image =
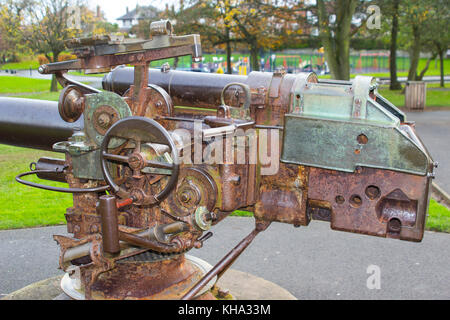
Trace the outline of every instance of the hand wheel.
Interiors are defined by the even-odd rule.
[[[179,172],[179,156],[174,142],[168,131],[157,122],[148,118],[133,116],[121,120],[116,123],[106,132],[101,147],[101,166],[104,178],[110,187],[112,192],[117,194],[120,198],[130,198],[138,204],[151,204],[161,202],[171,191],[176,185]],[[116,184],[110,173],[108,166],[109,161],[117,162],[127,164],[133,172],[133,176],[141,176],[141,170],[148,168],[169,170],[170,177],[167,183],[159,193],[150,195],[141,189],[128,190]],[[145,153],[141,151],[142,146],[147,143],[154,144],[164,147],[170,155],[171,161],[167,162],[151,160],[146,159]],[[112,138],[124,139],[128,142],[134,142],[134,149],[132,153],[128,155],[124,155],[109,153],[110,147],[109,147]],[[115,143],[113,148],[117,147],[117,143]]]

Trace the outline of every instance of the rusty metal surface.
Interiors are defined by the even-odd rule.
[[[92,287],[92,295],[93,299],[97,299],[120,300],[124,299],[143,300],[150,299],[165,300],[178,299],[192,286],[201,278],[202,274],[198,267],[188,261],[182,255],[178,257],[166,260],[154,262],[120,262],[116,264],[116,268],[101,275]]]
[[[119,238],[118,219],[116,198],[111,195],[105,195],[100,197],[99,198],[98,209],[101,219],[101,230],[103,245],[103,249],[105,253],[110,254],[118,254],[120,251]]]
[[[193,299],[202,288],[212,279],[217,276],[219,278],[225,273],[232,264],[242,253],[251,243],[259,233],[265,230],[270,226],[270,222],[258,222],[257,220],[256,224],[255,229],[247,236],[218,262],[215,266],[194,285],[187,293],[182,296],[181,300],[189,300]]]
[[[431,178],[369,168],[361,168],[354,174],[315,168],[311,168],[309,178],[308,198],[312,200],[320,200],[321,204],[316,202],[315,207],[328,208],[331,212],[331,229],[365,234],[374,236],[398,238],[403,240],[416,241],[421,241],[423,237],[424,227],[428,207]],[[393,219],[397,219],[400,225],[393,221],[398,227],[394,230],[389,229],[389,222]]]
[[[266,221],[274,221],[292,224],[296,226],[306,226],[310,223],[310,218],[307,214],[308,184],[310,168],[304,167],[281,164],[278,176],[267,176],[262,178],[259,192],[260,196],[255,206],[255,218]]]
[[[205,206],[209,211],[213,211],[216,205],[218,194],[217,186],[213,178],[204,169],[193,167],[185,167],[181,169],[177,187],[169,196],[166,202],[170,212],[180,216],[186,216],[188,215],[199,206]]]
[[[67,229],[74,237],[54,236],[61,248],[60,267],[80,281],[87,299],[192,299],[216,276],[220,278],[257,235],[274,222],[288,223],[296,227],[307,226],[312,219],[330,222],[331,229],[411,241],[422,241],[429,200],[430,184],[434,172],[432,159],[401,112],[376,93],[372,78],[359,77],[352,82],[319,81],[313,73],[297,74],[252,72],[247,76],[238,76],[149,69],[150,60],[190,54],[195,58],[201,54],[197,35],[175,38],[167,21],[153,24],[151,41],[125,41],[119,38],[98,37],[68,41],[80,59],[41,66],[40,73],[55,73],[63,88],[58,108],[55,103],[0,98],[1,113],[5,109],[6,120],[0,119],[0,143],[49,149],[65,153],[65,161],[48,161],[49,175],[40,177],[68,182],[74,205],[66,210]],[[256,222],[256,228],[205,275],[184,258],[184,253],[203,244],[213,234],[208,230],[237,209],[253,211]],[[71,80],[64,73],[70,69],[100,72],[122,64],[132,64],[134,68],[118,67],[103,79],[104,93]],[[385,134],[363,163],[357,161],[373,141],[379,141],[380,131],[367,132],[369,125],[376,122]],[[272,165],[263,161],[261,151],[267,151],[266,158],[286,153],[290,159],[276,159],[276,172],[262,173]],[[196,150],[189,149],[198,138],[202,163],[180,163],[181,154],[195,160]],[[407,150],[400,144],[392,147],[393,127],[412,147]],[[320,124],[315,131],[303,125],[307,114]],[[210,150],[226,155],[218,163],[206,155]],[[237,162],[239,141],[248,141],[243,149],[244,161]],[[421,154],[422,170],[415,171],[408,167],[418,159]],[[338,122],[342,125],[340,138],[330,124]],[[159,258],[150,260],[141,259],[148,250]],[[213,143],[221,138],[229,138],[216,150]],[[347,139],[345,135],[357,124],[358,130]],[[369,162],[381,154],[385,155],[382,162]],[[212,292],[205,292],[200,298],[213,298]],[[185,142],[179,129],[190,135]],[[17,108],[19,114],[14,116],[9,107]],[[393,158],[402,166],[393,166]],[[302,120],[289,125],[293,118]],[[325,141],[336,141],[328,146]],[[323,165],[331,161],[333,166]]]

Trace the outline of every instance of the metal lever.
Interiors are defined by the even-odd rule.
[[[213,233],[211,232],[209,232],[207,233],[201,237],[197,239],[199,240],[198,241],[202,242],[202,243],[207,240],[213,236]]]
[[[118,218],[116,197],[111,195],[105,195],[100,197],[99,196],[98,210],[100,214],[101,218],[103,252],[110,254],[115,255],[121,252],[119,240]]]
[[[217,275],[218,280],[222,276],[240,255],[250,244],[258,234],[262,231],[266,230],[270,223],[271,222],[257,222],[254,230],[216,264],[200,281],[183,296],[181,300],[190,300],[195,297],[198,292]],[[204,235],[207,236],[208,234]]]

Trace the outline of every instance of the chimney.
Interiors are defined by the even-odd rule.
[[[127,15],[129,13],[129,9],[127,5],[126,10]]]
[[[101,16],[101,10],[99,5],[97,5],[97,18],[100,18]]]

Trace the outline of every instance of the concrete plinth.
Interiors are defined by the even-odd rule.
[[[229,290],[235,299],[240,300],[298,300],[286,290],[273,283],[266,280],[247,273],[231,269],[227,271],[217,283],[217,286],[224,290]],[[65,295],[60,286],[62,276],[58,276],[41,281],[30,285],[12,293],[2,298],[2,300],[61,300],[70,299]]]

